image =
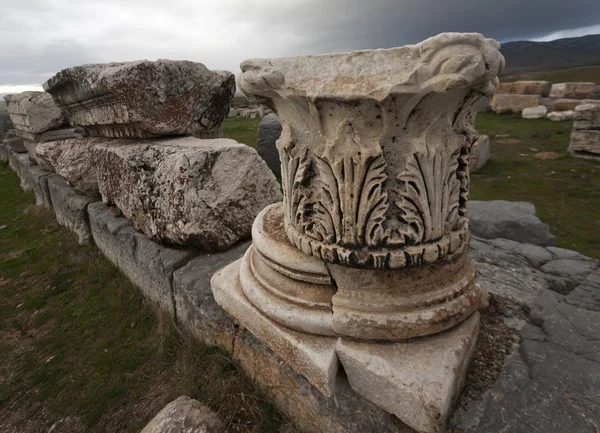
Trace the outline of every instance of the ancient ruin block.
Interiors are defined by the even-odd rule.
[[[8,95],[4,96],[9,114],[12,122],[16,129],[18,136],[28,140],[35,141],[37,135],[49,130],[57,128],[64,124],[65,120],[63,112],[55,103],[50,95],[45,92],[28,91],[17,94]]]
[[[225,71],[210,71],[201,63],[182,61],[159,60],[155,62],[145,61],[86,65],[65,69],[44,83],[44,89],[51,94],[55,101],[65,112],[71,125],[83,127],[91,136],[118,137],[135,137],[142,138],[155,136],[188,134],[211,138],[222,136],[221,125],[229,110],[229,105],[235,91],[234,75]]]
[[[519,113],[524,109],[540,105],[541,97],[536,95],[501,94],[496,92],[493,97],[491,102],[493,111],[497,113],[512,112]]]
[[[490,157],[491,152],[489,136],[485,135],[481,135],[473,144],[471,148],[469,166],[470,172],[474,172],[481,168],[487,162]]]
[[[337,393],[335,378],[340,361],[354,390],[395,415],[417,431],[430,433],[442,431],[467,369],[478,330],[481,291],[475,283],[475,272],[467,256],[469,237],[467,213],[471,148],[478,136],[473,127],[478,101],[495,90],[504,61],[498,50],[499,44],[478,34],[442,34],[417,45],[391,49],[316,56],[244,61],[238,81],[240,89],[253,99],[276,109],[283,128],[278,143],[284,201],[264,209],[257,217],[252,230],[253,244],[240,261],[233,263],[212,278],[212,289],[217,303],[327,397]],[[443,341],[444,352],[454,354],[441,364],[423,353],[436,353],[437,341]],[[421,336],[425,351],[415,350],[405,340]],[[437,386],[436,392],[421,392],[433,380]],[[387,388],[385,392],[368,387],[371,381]],[[434,379],[447,372],[447,382]]]
[[[173,245],[192,246],[209,251],[219,251],[227,249],[240,240],[249,238],[253,219],[265,206],[281,200],[280,188],[274,176],[253,148],[228,139],[201,140],[193,137],[145,140],[112,140],[95,145],[99,190],[104,202],[118,207],[135,228],[158,242]]]
[[[578,106],[575,110],[575,121],[573,127],[569,149],[569,152],[574,156],[582,158],[600,160],[600,103],[594,104],[583,104]]]
[[[546,97],[550,94],[552,83],[548,81],[515,81],[517,82],[505,83],[500,83],[495,93],[502,94],[536,95]]]
[[[36,153],[37,159],[43,164],[39,164],[55,172],[65,179],[68,184],[74,187],[83,193],[93,197],[99,197],[97,174],[98,164],[95,157],[94,149],[95,145],[109,140],[99,137],[86,137],[88,138],[60,140],[42,143],[36,145]]]
[[[522,110],[522,117],[525,119],[537,119],[545,117],[547,115],[548,111],[547,107],[544,105],[540,105],[535,107],[526,108]]]
[[[595,83],[591,82],[571,82],[567,83],[563,83],[553,84],[550,94],[550,97],[556,98],[579,99],[583,99],[594,98],[596,87]]]

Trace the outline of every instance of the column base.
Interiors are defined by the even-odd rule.
[[[454,403],[460,392],[474,349],[479,328],[479,313],[475,312],[472,316],[450,330],[431,336],[400,342],[386,343],[362,342],[342,337],[317,336],[293,330],[271,319],[255,307],[245,295],[240,278],[241,258],[215,274],[210,283],[216,302],[277,355],[286,364],[327,397],[333,397],[336,392],[336,375],[341,364],[354,391],[365,398],[398,417],[405,424],[422,433],[436,433],[444,431],[446,423]]]

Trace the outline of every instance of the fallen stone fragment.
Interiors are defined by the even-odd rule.
[[[252,148],[228,139],[202,140],[191,137],[138,141],[116,140],[95,145],[98,164],[98,185],[103,201],[119,208],[134,227],[154,240],[168,244],[193,246],[210,251],[224,250],[241,240],[249,238],[253,220],[264,207],[282,199],[279,185],[265,163]]]
[[[71,139],[41,143],[36,146],[36,154],[39,160],[43,161],[43,167],[47,166],[66,180],[68,184],[74,187],[83,193],[93,197],[99,197],[97,174],[98,164],[94,150],[96,144],[107,142],[107,139],[96,137],[89,137],[80,139]]]
[[[63,70],[44,83],[44,89],[51,94],[55,101],[65,112],[71,125],[83,127],[91,136],[118,137],[144,137],[188,134],[210,137],[220,137],[222,122],[228,113],[230,103],[235,91],[235,80],[232,73],[224,71],[210,71],[203,64],[186,61],[159,60],[155,62],[145,61],[84,65]]]
[[[525,119],[537,119],[545,117],[548,112],[548,110],[545,105],[539,105],[535,107],[526,108],[522,110],[522,117]]]
[[[469,208],[469,226],[473,235],[487,239],[502,238],[515,240],[521,242],[545,246],[554,245],[555,238],[550,232],[548,226],[540,221],[535,214],[535,205],[525,202],[514,202],[498,200],[490,201],[475,201],[471,200]]]
[[[199,402],[186,396],[182,396],[165,406],[146,426],[140,433],[225,433],[225,428],[214,412]]]
[[[35,136],[46,131],[57,128],[64,124],[65,120],[63,112],[55,103],[50,95],[45,92],[28,91],[17,94],[8,95],[4,96],[9,114],[19,136],[25,139],[35,141]]]
[[[275,114],[267,114],[262,120],[258,126],[256,149],[258,153],[278,179],[281,177],[281,165],[278,151],[276,146],[276,142],[281,134],[282,128],[281,123]],[[473,150],[471,150],[472,155]]]
[[[576,120],[574,123],[569,148],[569,152],[575,157],[591,159],[600,161],[600,104],[584,104],[577,107],[575,111],[575,116]]]
[[[7,145],[13,152],[18,153],[25,153],[28,151],[25,145],[24,139],[20,137],[14,137],[7,140]]]
[[[566,121],[573,120],[575,115],[574,111],[557,111],[549,112],[546,117],[550,120],[555,121]]]
[[[469,167],[471,172],[477,171],[479,169],[487,162],[490,156],[490,141],[488,135],[481,135],[475,142],[471,147],[470,160]]]

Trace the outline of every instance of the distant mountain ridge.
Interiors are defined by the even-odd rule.
[[[506,68],[503,74],[513,74],[536,71],[544,71],[594,65],[600,65],[600,35],[589,35],[580,37],[559,39],[547,42],[519,41],[503,43],[500,50],[506,59]]]

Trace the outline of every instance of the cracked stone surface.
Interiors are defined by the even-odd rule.
[[[471,246],[471,257],[480,274],[479,284],[493,295],[511,300],[516,308],[523,307],[530,311],[525,317],[526,321],[520,330],[521,343],[508,359],[495,385],[484,394],[483,400],[473,402],[455,413],[451,428],[453,433],[484,433],[509,432],[513,433],[582,432],[596,433],[600,431],[600,290],[600,262],[572,251],[554,247],[542,248],[499,239],[491,240],[474,239]]]

